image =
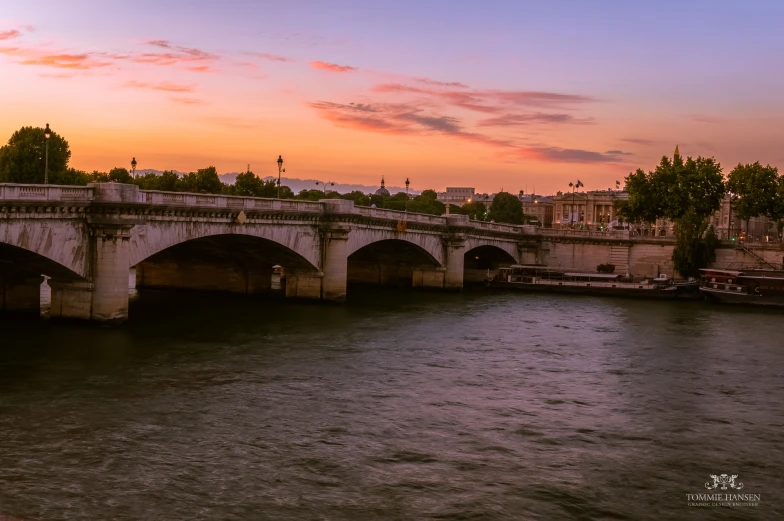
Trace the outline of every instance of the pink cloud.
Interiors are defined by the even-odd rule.
[[[125,83],[123,86],[128,87],[161,91],[167,92],[188,93],[195,91],[195,86],[188,84],[180,84],[168,82],[152,83],[140,82],[132,80]]]
[[[313,61],[308,64],[314,69],[340,73],[353,71],[358,69],[355,67],[349,66],[345,66],[318,61]]]
[[[572,115],[561,113],[539,113],[511,114],[507,114],[500,116],[479,121],[477,126],[484,127],[504,127],[528,125],[540,123],[545,124],[592,124],[595,122],[593,118],[576,118]]]
[[[619,163],[630,153],[619,150],[610,150],[606,152],[599,152],[546,145],[529,146],[510,140],[467,130],[462,120],[456,117],[433,114],[427,112],[415,104],[361,103],[343,104],[325,101],[320,101],[308,104],[323,118],[339,126],[358,130],[385,134],[404,135],[435,135],[475,143],[497,149],[500,155],[535,161],[557,163]]]
[[[8,30],[6,31],[0,31],[0,41],[13,39],[21,36],[21,32],[17,30]]]
[[[251,52],[250,51],[249,55],[264,59],[268,61],[279,62],[292,62],[293,60],[287,57],[273,54],[269,53]]]

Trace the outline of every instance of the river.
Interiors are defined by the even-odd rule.
[[[781,519],[784,484],[784,354],[781,326],[783,314],[708,305],[474,291],[455,294],[351,288],[348,304],[340,306],[169,292],[139,292],[132,301],[129,324],[117,329],[47,321],[0,321],[0,519],[29,520],[375,520],[630,519]],[[757,506],[689,506],[687,495],[719,492],[759,494]],[[712,474],[737,475],[743,490],[707,491]]]

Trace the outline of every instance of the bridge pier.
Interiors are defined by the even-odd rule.
[[[321,279],[321,299],[342,302],[346,299],[348,271],[348,263],[347,246],[350,227],[343,225],[331,225],[321,229],[323,264],[323,275]]]
[[[466,250],[466,241],[465,236],[458,236],[444,237],[445,256],[446,260],[445,264],[444,283],[443,288],[451,290],[462,290],[464,281],[464,257]]]
[[[445,286],[445,280],[446,268],[440,267],[424,267],[418,266],[413,268],[412,279],[412,287],[417,288],[436,288],[443,289]]]
[[[13,280],[0,280],[0,314],[20,314],[34,316],[40,316],[40,288],[42,281],[41,277],[33,277]]]
[[[89,243],[91,255],[92,274],[89,281],[65,281],[54,279],[50,281],[52,302],[50,316],[54,318],[79,319],[110,323],[122,323],[128,318],[128,287],[130,248],[130,231],[133,225],[121,224],[95,224],[90,227]]]
[[[295,271],[286,271],[285,274],[286,283],[285,292],[286,297],[312,299],[322,299],[322,289],[323,273],[319,272]]]

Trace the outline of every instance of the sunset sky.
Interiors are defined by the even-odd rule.
[[[473,186],[480,191],[535,189],[539,194],[568,189],[568,182],[580,179],[587,189],[607,189],[636,167],[650,168],[679,143],[681,154],[714,156],[729,170],[735,163],[758,161],[784,167],[784,42],[780,32],[784,8],[783,2],[688,2],[358,1],[354,2],[148,1],[121,2],[74,0],[66,2],[8,0],[0,11],[0,136],[3,143],[19,126],[50,126],[70,141],[73,167],[88,170],[127,166],[134,155],[140,168],[191,170],[214,164],[221,173],[250,169],[262,176],[277,174],[276,158],[282,153],[288,176],[373,185],[384,175],[389,184],[402,185],[407,176],[415,189]]]

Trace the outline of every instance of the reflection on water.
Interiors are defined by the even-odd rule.
[[[553,296],[467,292],[455,295],[351,288],[346,307],[224,296],[141,291],[132,301],[129,324],[116,329],[50,322],[0,322],[0,513],[24,519],[406,519],[780,519],[784,458],[784,384],[779,313],[759,313],[693,303],[670,303]],[[760,507],[687,507],[686,494],[705,492],[704,483],[717,473],[738,474],[746,492],[762,494]]]

